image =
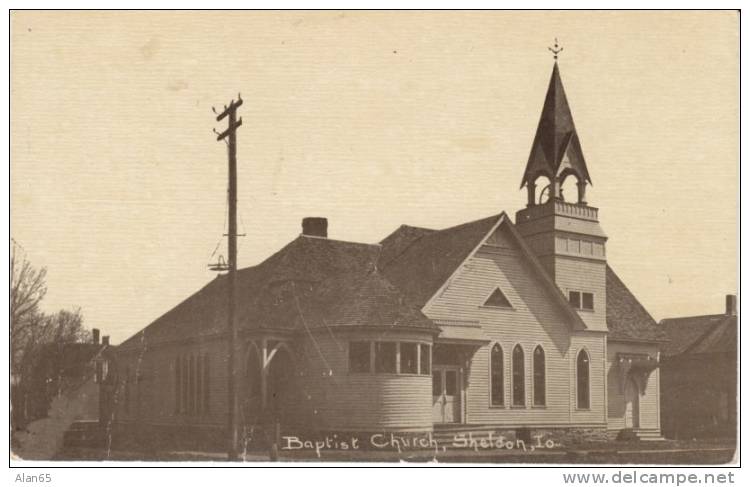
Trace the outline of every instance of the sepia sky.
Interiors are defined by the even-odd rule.
[[[525,205],[525,191],[519,189],[553,64],[547,48],[557,35],[561,44],[560,71],[592,179],[588,201],[600,209],[600,221],[608,236],[608,262],[657,320],[665,317],[723,312],[724,294],[737,292],[738,116],[738,14],[734,12],[217,12],[12,12],[11,18],[11,234],[35,265],[48,267],[46,310],[81,306],[88,327],[98,327],[118,344],[215,277],[205,267],[224,230],[227,164],[225,144],[216,142],[212,129],[224,130],[211,113],[241,92],[243,125],[238,132],[239,212],[239,265],[254,265],[297,236],[304,216],[327,216],[330,238],[376,243],[402,223],[441,229],[505,211],[512,216]]]

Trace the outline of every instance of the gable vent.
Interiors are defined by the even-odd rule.
[[[483,306],[500,307],[505,307],[509,308],[512,307],[510,303],[506,297],[498,287],[489,297],[485,302]]]

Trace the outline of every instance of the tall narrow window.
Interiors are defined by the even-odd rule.
[[[585,350],[581,350],[578,355],[576,368],[577,372],[577,405],[579,409],[589,409],[590,405],[590,372],[589,357]]]
[[[128,412],[130,411],[130,383],[131,379],[130,374],[130,367],[126,365],[124,383],[125,381],[125,411]]]
[[[189,413],[195,413],[195,403],[196,381],[195,358],[192,354],[189,359],[189,392],[190,390],[189,399]]]
[[[426,344],[420,344],[420,374],[425,375],[431,375],[431,360],[430,345]]]
[[[209,378],[210,380],[209,358],[209,354],[204,354],[203,365],[203,374],[204,378],[203,385],[203,413],[208,414],[210,410],[210,385]]]
[[[490,363],[491,373],[491,404],[494,406],[499,406],[504,405],[504,357],[502,348],[499,344],[495,344],[491,351]]]
[[[187,413],[188,395],[188,376],[187,357],[183,356],[181,358],[181,366],[182,388],[182,400],[180,409],[182,413]]]
[[[201,414],[202,408],[202,384],[203,380],[202,361],[202,357],[200,353],[196,357],[196,414]]]
[[[513,406],[525,406],[525,387],[524,352],[520,345],[516,345],[513,350],[512,354],[513,400]]]
[[[533,356],[533,379],[534,383],[533,388],[534,395],[533,402],[535,406],[542,406],[546,404],[546,388],[545,365],[545,354],[543,349],[541,346],[537,346],[534,351]]]
[[[181,365],[179,355],[175,361],[175,413],[180,413],[181,389]]]

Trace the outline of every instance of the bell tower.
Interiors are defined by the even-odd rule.
[[[526,207],[516,213],[516,227],[563,293],[570,301],[589,329],[606,331],[606,262],[605,245],[607,238],[599,224],[598,209],[589,205],[586,198],[586,189],[591,180],[561,79],[557,58],[561,50],[556,41],[554,49],[550,48],[555,58],[551,76],[541,115],[520,188],[526,187],[528,196]],[[563,195],[563,184],[569,176],[575,178],[577,190],[576,195]],[[538,189],[538,182],[543,179],[549,184]]]

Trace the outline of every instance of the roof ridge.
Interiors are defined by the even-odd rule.
[[[327,241],[337,243],[341,243],[357,245],[377,247],[382,247],[381,243],[375,243],[359,242],[347,240],[335,239],[330,238],[311,235],[300,234],[297,238],[316,239],[314,240]]]
[[[717,323],[709,323],[705,330],[682,351],[682,353],[688,353],[693,349],[701,342],[706,339],[714,332],[729,321],[728,318],[731,318],[731,315],[726,315],[725,314],[726,318]]]
[[[499,214],[474,220],[438,230],[423,228],[421,229],[430,230],[430,233],[422,235],[413,240],[407,245],[400,252],[394,256],[386,263],[382,267],[384,269],[388,267],[402,256],[413,246],[418,242],[422,241],[426,237],[430,237],[438,235],[445,232],[474,224],[494,218],[499,219],[504,213],[503,211]],[[413,228],[420,228],[402,224],[399,228],[406,226]]]
[[[682,320],[687,320],[699,318],[720,317],[725,317],[730,318],[736,315],[728,315],[725,313],[716,313],[714,314],[696,315],[677,317],[668,318],[664,318],[659,321],[659,325],[666,324],[665,322],[670,322]]]

